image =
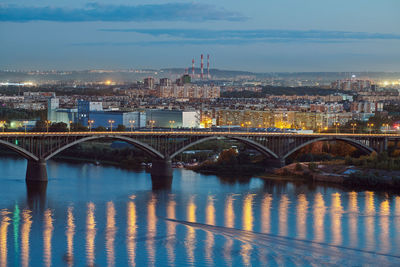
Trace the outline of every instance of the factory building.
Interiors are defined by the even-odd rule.
[[[200,125],[200,111],[193,111],[171,110],[146,110],[147,127],[164,128],[171,128],[169,127],[178,128],[198,128]]]
[[[47,119],[52,122],[62,122],[67,124],[68,125],[72,122],[77,122],[78,116],[78,109],[65,109],[59,108],[59,99],[57,98],[50,98],[48,99],[47,108]]]

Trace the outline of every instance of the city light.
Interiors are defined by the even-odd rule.
[[[115,123],[115,121],[114,120],[110,120],[108,121],[110,125],[110,130],[112,133],[113,129],[113,123]]]

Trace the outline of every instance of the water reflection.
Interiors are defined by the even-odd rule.
[[[208,231],[206,232],[205,251],[205,258],[209,265],[212,265],[213,261],[213,253],[214,239],[214,235],[212,232]],[[206,213],[206,224],[211,225],[215,225],[215,213],[214,200],[212,196],[209,196],[207,200]]]
[[[115,266],[115,250],[114,246],[116,231],[116,226],[115,219],[116,213],[115,209],[114,204],[113,202],[108,202],[107,204],[106,219],[106,242],[107,262],[108,266]]]
[[[359,229],[358,222],[358,211],[359,213],[358,204],[358,194],[355,192],[350,192],[349,195],[349,201],[348,206],[349,216],[348,223],[350,242],[350,246],[355,247],[358,243],[358,227]]]
[[[113,188],[106,178],[87,179],[81,178],[75,183],[60,178],[49,186],[47,199],[40,193],[26,192],[25,185],[20,183],[20,193],[8,192],[0,184],[0,267],[7,266],[162,266],[281,266],[352,266],[377,265],[374,260],[382,265],[399,266],[400,258],[393,257],[399,254],[400,236],[400,197],[383,193],[361,192],[345,192],[337,188],[315,186],[311,188],[290,183],[281,183],[276,185],[272,182],[266,187],[256,179],[249,184],[222,184],[211,176],[205,177],[191,173],[190,180],[185,177],[175,180],[178,187],[171,191],[154,193],[145,186],[151,186],[144,175],[140,183],[132,177],[132,173],[127,173],[126,180]],[[367,254],[364,249],[388,255]],[[26,197],[43,201],[25,202]],[[17,200],[10,198],[11,194],[17,194]],[[175,222],[166,220],[162,217],[176,220]],[[143,187],[136,189],[134,185]]]
[[[243,202],[243,206],[242,215],[243,213],[242,222],[242,226],[243,230],[250,231],[254,230],[253,229],[253,219],[254,221],[253,212],[253,201],[254,195],[252,194],[247,194],[244,198]],[[252,245],[248,242],[242,244],[240,253],[242,257],[243,264],[247,266],[250,265],[251,255]]]
[[[65,259],[68,265],[69,266],[73,266],[74,260],[74,245],[75,225],[75,221],[73,213],[73,207],[69,207],[67,211],[67,225],[66,229],[67,247],[67,253]]]
[[[0,210],[0,259],[0,267],[6,267],[7,265],[7,253],[8,255],[7,246],[8,246],[7,239],[7,235],[10,218],[8,217],[9,213],[7,210]]]
[[[86,253],[87,265],[90,266],[94,266],[95,260],[95,244],[96,230],[95,211],[95,207],[94,203],[89,203],[87,206],[86,230]]]
[[[365,229],[366,239],[367,241],[365,245],[366,245],[368,249],[372,249],[374,247],[375,243],[375,239],[374,235],[375,231],[375,210],[374,193],[369,191],[365,192],[365,212],[364,210],[365,216]]]
[[[229,195],[226,197],[225,204],[225,210],[224,215],[225,227],[232,228],[236,227],[235,226],[235,219],[234,204],[233,206],[234,199],[233,195]],[[226,241],[224,247],[224,255],[226,263],[228,266],[232,266],[232,255],[233,239],[229,237],[226,237]]]
[[[30,235],[32,224],[32,220],[31,211],[26,209],[22,211],[22,216],[21,237],[21,260],[22,258],[21,265],[25,267],[29,266],[30,258]]]
[[[127,246],[128,262],[129,266],[136,266],[135,258],[136,256],[136,245],[137,225],[136,204],[132,201],[127,202],[127,241],[126,239]],[[132,199],[136,198],[134,196],[130,198]]]
[[[261,231],[264,233],[270,233],[271,227],[271,212],[272,198],[271,194],[265,194],[261,205],[261,218],[262,226]]]
[[[195,242],[196,236],[195,230],[193,227],[187,226],[187,232],[185,244],[188,261],[192,266],[195,262],[194,252],[196,244]],[[190,222],[196,222],[196,205],[194,201],[195,197],[196,196],[191,196],[187,205],[186,211],[187,217],[187,221]]]
[[[47,182],[32,182],[30,183],[26,183],[27,197],[27,202],[29,209],[35,211],[37,210],[42,211],[45,209],[46,203]]]
[[[155,257],[156,255],[155,240],[157,228],[156,227],[157,222],[156,209],[156,202],[157,200],[155,194],[151,194],[151,197],[147,205],[147,242],[146,242],[148,258],[148,265],[151,266],[155,266]]]
[[[333,195],[332,193],[331,216],[331,223],[332,243],[335,245],[340,245],[342,242],[342,220],[343,208],[341,204],[341,195],[338,193],[334,193]]]
[[[325,224],[325,218],[326,208],[324,199],[322,194],[318,192],[315,195],[313,209],[314,227],[313,225],[314,233],[314,239],[316,242],[320,242],[324,241],[325,237],[325,228],[324,230]]]
[[[51,266],[52,262],[51,263],[52,253],[52,240],[53,228],[54,230],[53,224],[52,211],[48,209],[44,212],[44,226],[43,231],[44,255],[43,260],[44,258],[44,266]]]
[[[283,236],[287,236],[288,232],[288,215],[289,199],[287,195],[285,194],[284,193],[281,197],[279,205],[279,235]]]
[[[390,248],[389,230],[389,226],[390,206],[389,201],[390,200],[386,199],[380,203],[380,217],[379,215],[380,220],[380,242],[381,250],[384,252],[388,252]]]
[[[307,223],[306,225],[308,206],[308,202],[306,198],[305,194],[300,194],[299,196],[298,194],[297,205],[297,212],[296,210],[297,216],[297,237],[301,239],[305,239],[307,232],[306,234]]]
[[[174,248],[176,240],[176,223],[172,222],[168,221],[170,222],[167,222],[167,234],[168,238],[166,246],[167,250],[168,258],[168,262],[170,266],[175,266],[175,248]],[[176,219],[176,202],[174,199],[174,195],[169,195],[169,197],[167,207],[167,218],[172,219]]]

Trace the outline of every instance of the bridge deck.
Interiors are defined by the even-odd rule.
[[[281,133],[259,132],[230,132],[186,131],[130,131],[116,132],[118,131],[90,132],[86,131],[84,132],[16,132],[0,132],[0,137],[17,136],[37,136],[41,137],[52,136],[72,136],[105,135],[123,135],[127,136],[131,135],[140,136],[138,135],[147,136],[158,136],[162,135],[177,136],[246,136],[271,136],[312,137],[351,137],[356,138],[377,137],[400,138],[400,134],[362,134],[340,133]]]

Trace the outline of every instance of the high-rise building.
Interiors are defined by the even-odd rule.
[[[149,77],[144,79],[144,84],[145,88],[150,89],[152,90],[154,87],[154,79],[153,77]]]

